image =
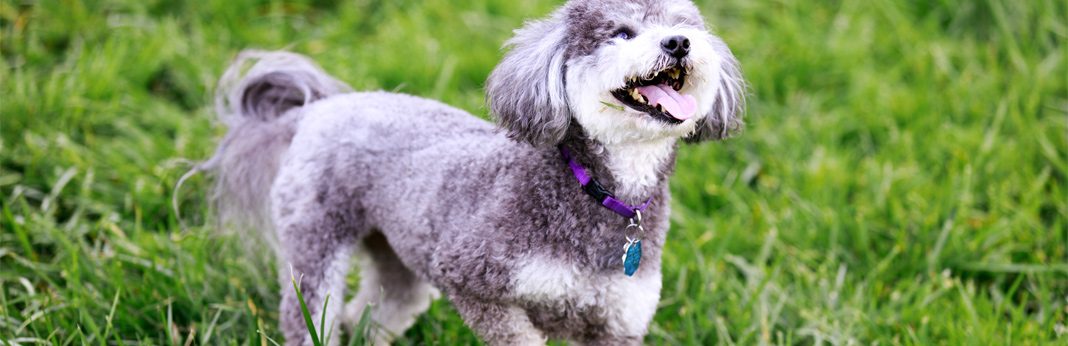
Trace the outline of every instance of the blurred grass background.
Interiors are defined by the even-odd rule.
[[[748,129],[734,140],[683,148],[672,187],[674,216],[666,254],[662,302],[646,342],[654,344],[920,344],[1068,344],[1068,2],[1052,0],[837,0],[699,0],[710,26],[735,50],[750,84]],[[232,57],[242,48],[289,49],[309,55],[355,88],[392,90],[438,99],[485,117],[481,84],[501,56],[500,45],[523,20],[547,15],[560,1],[266,0],[194,1],[148,0],[0,0],[0,344],[268,344],[279,339],[276,320],[278,283],[272,268],[242,253],[240,240],[214,234],[203,199],[210,180],[197,177],[178,195],[184,214],[180,222],[169,208],[174,185],[192,161],[207,157],[221,133],[209,108],[213,83]],[[476,339],[445,301],[438,301],[401,340],[400,344],[470,344]]]

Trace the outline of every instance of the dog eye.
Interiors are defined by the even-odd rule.
[[[634,32],[630,29],[625,27],[619,29],[613,34],[613,38],[617,38],[625,40],[629,40],[635,36]]]

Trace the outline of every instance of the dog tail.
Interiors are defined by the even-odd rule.
[[[240,53],[221,77],[216,91],[215,102],[216,113],[228,130],[212,157],[196,166],[179,181],[179,187],[185,179],[201,171],[213,172],[216,182],[210,199],[217,212],[217,220],[222,228],[239,232],[247,240],[261,240],[277,251],[277,239],[270,220],[269,192],[276,175],[282,156],[289,147],[302,112],[296,111],[306,105],[329,96],[351,91],[350,87],[330,76],[308,58],[294,53],[247,50]]]

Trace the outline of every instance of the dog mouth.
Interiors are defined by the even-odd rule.
[[[692,117],[696,110],[696,99],[692,96],[678,93],[685,85],[687,74],[685,69],[677,66],[673,66],[644,77],[631,77],[623,88],[617,89],[610,93],[626,106],[638,111],[649,114],[653,118],[671,124],[679,124]]]

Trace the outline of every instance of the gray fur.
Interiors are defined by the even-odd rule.
[[[220,221],[230,229],[241,231],[253,231],[271,228],[268,206],[268,190],[263,188],[273,183],[282,153],[288,148],[300,117],[288,111],[332,95],[352,90],[350,87],[326,74],[313,61],[294,53],[247,50],[238,55],[220,79],[216,92],[215,109],[218,117],[229,129],[212,157],[195,168],[192,173],[199,171],[213,171],[215,178],[213,202],[217,207]],[[258,232],[256,236],[245,237],[251,240],[265,242],[272,250],[277,250],[277,240],[272,232]]]
[[[203,166],[216,172],[222,212],[235,209],[266,220],[256,224],[277,239],[284,281],[296,276],[313,317],[324,313],[332,331],[338,321],[351,326],[366,308],[372,308],[376,343],[386,343],[406,329],[440,292],[448,298],[470,327],[491,345],[542,344],[548,337],[595,345],[641,344],[659,297],[661,256],[670,221],[668,178],[674,170],[674,140],[665,142],[671,148],[642,169],[653,173],[654,185],[629,190],[613,162],[629,152],[611,152],[576,119],[564,78],[569,59],[590,56],[606,43],[605,28],[613,27],[593,17],[658,21],[662,25],[695,25],[696,10],[689,1],[638,1],[626,6],[615,0],[575,0],[556,12],[549,20],[529,23],[509,44],[513,47],[487,81],[488,102],[506,136],[488,122],[436,101],[388,92],[341,93],[348,88],[302,57],[289,53],[246,53],[230,68],[220,84],[220,114],[230,129],[214,157]],[[633,278],[621,274],[622,231],[628,222],[587,197],[561,158],[555,144],[567,145],[578,160],[611,191],[630,191],[616,196],[632,205],[652,197],[643,222],[646,229],[642,265]],[[739,120],[741,78],[731,56],[713,116],[706,116],[692,139],[720,138]],[[289,345],[310,344],[294,290],[284,288],[280,314],[281,326]],[[345,279],[352,256],[361,257],[361,284],[354,300],[344,306]],[[243,78],[234,80],[245,62],[244,56],[260,59]],[[634,6],[645,6],[645,12],[618,12]],[[321,310],[328,295],[331,305]]]
[[[593,0],[589,1],[571,1],[561,11],[569,18],[567,27],[568,57],[588,55],[599,47],[620,28],[625,28],[641,35],[641,27],[645,24],[685,25],[705,28],[696,6],[687,1],[635,0]]]
[[[563,138],[571,118],[566,95],[564,70],[566,43],[566,27],[562,26],[563,14],[559,12],[549,19],[530,22],[522,29],[516,30],[515,36],[505,44],[512,49],[491,74],[486,83],[487,99],[491,112],[510,138],[526,141],[535,145],[555,145]]]

